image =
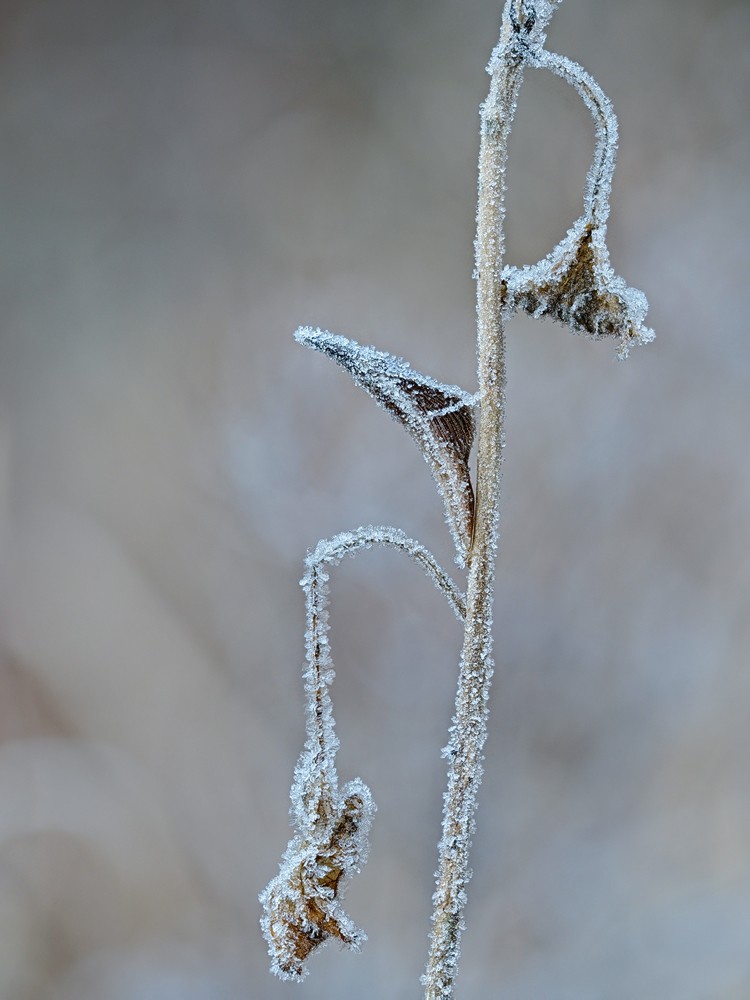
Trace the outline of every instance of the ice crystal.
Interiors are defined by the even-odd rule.
[[[371,347],[363,347],[355,341],[323,331],[304,326],[294,334],[298,342],[326,354],[347,370],[361,387],[410,432],[431,469],[445,506],[446,516],[456,547],[459,565],[465,565],[473,534],[474,498],[468,461],[475,433],[474,409],[477,399],[455,385],[445,385],[416,371],[406,361]]]
[[[329,689],[334,677],[328,637],[328,575],[324,567],[338,564],[343,557],[374,546],[386,546],[404,551],[419,564],[447,598],[459,618],[465,618],[465,598],[427,549],[396,528],[368,526],[321,541],[307,556],[301,585],[305,591],[307,613],[305,691],[307,700],[306,743],[295,770],[291,799],[295,834],[284,855],[280,871],[260,896],[265,911],[261,923],[272,960],[272,969],[280,978],[299,980],[307,973],[304,962],[313,950],[332,938],[356,951],[367,937],[351,920],[340,905],[348,881],[367,859],[367,836],[375,806],[368,788],[358,777],[339,790],[334,758],[338,747]]]

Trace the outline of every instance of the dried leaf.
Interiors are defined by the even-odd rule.
[[[573,332],[586,333],[594,337],[613,336],[620,338],[619,357],[626,357],[632,344],[642,344],[653,340],[654,332],[642,325],[649,306],[645,295],[614,274],[605,240],[611,183],[614,170],[617,145],[617,121],[610,102],[593,79],[577,64],[561,56],[538,49],[528,52],[526,61],[531,65],[548,68],[576,88],[588,106],[596,123],[597,142],[594,160],[588,176],[584,204],[584,214],[547,258],[534,265],[521,268],[505,267],[502,272],[504,300],[503,305],[508,314],[520,309],[535,317],[548,316],[568,325]]]
[[[305,689],[307,704],[307,740],[296,767],[291,795],[295,834],[284,854],[279,873],[259,897],[264,909],[261,925],[272,959],[271,970],[282,979],[300,980],[306,973],[304,962],[311,952],[333,937],[355,951],[367,937],[350,919],[340,905],[348,880],[366,861],[368,850],[367,836],[375,806],[368,787],[358,778],[339,789],[334,757],[338,747],[329,688],[334,678],[328,635],[328,576],[325,566],[338,564],[345,556],[378,545],[402,550],[418,563],[447,598],[459,618],[465,618],[465,598],[427,549],[396,528],[367,526],[323,540],[307,555],[302,586],[305,591],[307,613]]]
[[[337,806],[324,824],[307,837],[300,833],[290,842],[279,872],[259,898],[265,908],[261,924],[272,959],[272,971],[283,979],[299,980],[306,974],[305,961],[312,951],[333,938],[355,951],[367,937],[345,913],[340,902],[348,877],[359,869],[366,859],[366,838],[374,808],[369,790],[358,778],[342,788]]]
[[[301,344],[322,351],[346,369],[357,383],[407,429],[417,443],[431,469],[445,506],[446,516],[457,550],[457,561],[464,566],[472,540],[474,515],[474,497],[468,461],[475,433],[474,408],[477,399],[458,387],[445,385],[414,370],[403,360],[343,337],[307,327],[298,329],[294,336]]]

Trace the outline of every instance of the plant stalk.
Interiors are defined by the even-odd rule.
[[[505,398],[504,285],[501,276],[504,245],[504,195],[508,140],[523,73],[523,60],[519,46],[532,41],[545,25],[535,23],[537,15],[531,2],[510,0],[504,10],[500,40],[490,63],[492,81],[488,98],[481,108],[481,134],[478,189],[477,232],[475,247],[477,289],[479,417],[475,527],[469,562],[466,621],[456,701],[456,709],[445,754],[450,761],[436,884],[430,951],[424,980],[425,1000],[447,1000],[454,995],[467,886],[471,873],[468,863],[486,734],[487,705],[492,674],[492,623]]]

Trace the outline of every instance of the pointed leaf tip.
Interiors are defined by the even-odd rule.
[[[446,516],[456,546],[459,562],[464,565],[471,544],[474,518],[474,497],[468,461],[475,433],[474,409],[477,399],[457,386],[443,384],[416,371],[404,360],[329,332],[303,327],[296,331],[295,338],[299,343],[325,353],[348,371],[356,383],[408,430],[418,445],[432,472],[445,506]]]

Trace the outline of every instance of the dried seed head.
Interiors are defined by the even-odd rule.
[[[503,271],[506,309],[510,312],[520,309],[537,318],[548,316],[569,326],[573,332],[589,334],[594,337],[611,336],[620,338],[618,357],[626,357],[631,345],[646,343],[653,339],[653,332],[642,325],[649,305],[642,292],[627,286],[623,279],[615,275],[609,264],[607,249],[593,223],[582,219],[568,234],[568,239],[559,245],[549,257],[534,266],[521,269],[506,267]]]
[[[642,324],[649,306],[642,291],[629,287],[611,268],[605,239],[611,187],[617,148],[617,120],[610,102],[593,79],[577,64],[563,57],[538,48],[528,52],[526,60],[529,65],[547,68],[575,87],[589,108],[596,124],[597,142],[593,163],[588,175],[584,203],[584,214],[569,231],[565,239],[543,260],[534,265],[521,268],[505,267],[502,272],[504,309],[508,315],[520,309],[535,317],[549,316],[569,326],[573,332],[599,336],[619,337],[618,357],[627,357],[631,345],[646,343],[654,339],[654,332]]]
[[[312,836],[297,835],[289,845],[279,872],[259,898],[264,908],[261,926],[269,946],[273,972],[283,979],[301,980],[306,974],[305,961],[313,950],[333,939],[356,951],[367,937],[345,913],[340,903],[349,877],[359,871],[367,856],[367,835],[375,807],[368,789],[358,778],[343,787],[332,812]]]

